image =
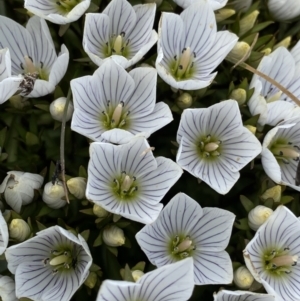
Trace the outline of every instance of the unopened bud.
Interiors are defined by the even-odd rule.
[[[234,62],[240,61],[250,50],[250,46],[248,43],[241,41],[242,42],[237,42],[230,52],[228,53],[227,58],[229,61]]]
[[[236,100],[238,102],[239,106],[243,105],[245,103],[247,96],[246,90],[241,88],[236,88],[238,89],[234,89],[231,93],[229,98],[232,99]]]
[[[49,182],[45,185],[42,198],[45,203],[51,208],[56,209],[60,208],[66,205],[67,204],[66,200],[62,199],[65,197],[65,192],[61,181],[57,181],[54,185],[50,182]]]
[[[143,2],[147,4],[148,3],[155,3],[157,6],[158,8],[160,6],[163,0],[144,0]]]
[[[245,125],[245,129],[246,127],[251,133],[255,135],[256,131],[257,128],[251,125]]]
[[[133,271],[132,272],[132,276],[135,282],[137,282],[144,274],[145,273],[139,270],[135,270]]]
[[[272,51],[272,49],[270,48],[266,48],[260,51],[260,52],[266,55],[269,55]]]
[[[257,19],[259,12],[260,11],[256,10],[254,11],[240,20],[239,24],[240,26],[239,36],[241,36],[247,32],[251,29],[252,29]]]
[[[10,224],[9,227],[9,232],[10,238],[11,238],[19,242],[25,241],[29,236],[31,232],[31,230],[29,226],[24,220],[20,219],[13,219]]]
[[[215,10],[216,21],[219,22],[220,22],[226,19],[231,17],[231,16],[235,14],[235,10],[233,9],[224,8],[216,11]]]
[[[291,40],[291,36],[289,36],[287,37],[278,43],[274,45],[273,50],[273,51],[278,48],[282,46],[283,47],[288,48],[290,46]]]
[[[93,212],[97,217],[104,218],[108,216],[109,214],[109,212],[102,207],[96,204],[94,204],[93,208]]]
[[[261,196],[262,199],[265,200],[269,199],[269,198],[273,199],[276,203],[280,202],[281,198],[281,194],[282,190],[280,185],[277,185],[273,187],[266,190]]]
[[[188,93],[185,92],[181,94],[176,100],[176,104],[180,109],[184,109],[188,108],[192,105],[193,101],[192,96]]]
[[[232,2],[232,4],[235,10],[241,12],[245,12],[249,9],[252,4],[252,1],[254,0],[236,0]]]
[[[260,226],[268,219],[273,212],[273,210],[265,206],[259,205],[258,205],[249,212],[248,217],[248,222],[249,226],[252,230],[257,231]]]
[[[247,266],[240,266],[234,273],[234,279],[233,279],[236,286],[242,289],[249,289],[252,284],[254,280],[254,278],[250,272],[246,267]]]
[[[90,272],[87,278],[84,283],[85,285],[91,289],[93,289],[95,286],[97,282],[97,274],[94,272]]]
[[[116,226],[112,225],[107,227],[103,230],[103,240],[107,246],[116,247],[121,246],[125,244],[125,238],[123,230]]]
[[[78,199],[82,199],[85,197],[86,185],[86,179],[82,177],[74,177],[76,178],[72,178],[67,181],[67,186],[71,194],[72,194]]]
[[[58,121],[62,122],[65,107],[67,98],[63,97],[60,97],[52,102],[50,105],[50,113],[53,119]],[[70,102],[69,102],[67,111],[66,116],[66,121],[68,121],[71,119],[74,109],[73,104]]]

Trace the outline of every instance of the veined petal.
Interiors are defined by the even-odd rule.
[[[279,100],[267,104],[267,108],[268,114],[266,124],[270,125],[275,126],[282,121],[287,119],[292,116],[293,113],[295,108],[295,105],[289,102],[281,100]]]
[[[25,96],[35,98],[39,97],[52,93],[55,89],[55,84],[45,80],[37,79],[34,84],[34,89],[27,95]]]
[[[122,31],[123,32],[125,33],[125,37],[127,38],[129,33],[131,32],[134,27],[136,23],[136,18],[137,20],[136,14],[133,8],[130,4],[130,3],[125,0],[112,0],[104,10],[102,13],[108,15],[110,19],[110,36],[115,35],[120,35]]]
[[[185,9],[189,6],[195,1],[193,0],[175,0],[174,2],[179,6],[183,8],[184,9]]]
[[[119,129],[113,129],[103,133],[101,136],[101,138],[111,143],[116,144],[125,144],[130,142],[135,136],[131,133],[125,130]],[[136,136],[140,136],[145,138],[147,139],[150,135],[149,133],[143,132],[136,135]]]
[[[3,48],[5,49],[0,49],[0,81],[1,81],[9,77],[11,77],[11,61],[10,52],[8,48]]]
[[[294,59],[297,67],[298,65],[299,67],[300,61],[300,42],[298,41],[295,46],[294,46],[290,52]]]
[[[222,290],[217,293],[217,295],[215,292],[214,297],[214,301],[240,301],[244,299],[240,299],[242,298],[246,298],[244,300],[251,301],[275,301],[275,296],[273,295],[256,293],[245,291],[232,291]]]
[[[284,21],[293,19],[299,15],[300,15],[300,9],[297,2],[296,2],[289,0],[283,1],[273,0],[269,0],[268,3],[268,7],[271,13],[276,20]]]
[[[217,10],[223,7],[227,4],[228,0],[210,0],[208,1],[213,10]]]
[[[295,73],[293,78],[290,82],[286,88],[288,89],[288,91],[295,95],[298,98],[300,98],[300,76],[299,78],[300,70],[300,61],[297,63],[296,61],[297,66],[296,64]],[[290,102],[294,105],[295,105],[294,101],[287,96],[288,95],[283,94],[280,98]]]
[[[3,79],[0,83],[0,104],[4,103],[7,100],[17,92],[19,88],[20,83],[21,83],[23,78],[21,77],[8,77],[10,78]]]
[[[194,279],[196,285],[215,284],[227,284],[232,282],[233,278],[233,272],[232,263],[230,258],[227,252],[223,251],[217,252],[204,252],[195,250],[194,259],[194,275],[195,281]]]
[[[8,242],[9,237],[7,224],[3,216],[1,210],[0,212],[0,255],[2,255],[6,249],[7,248]]]

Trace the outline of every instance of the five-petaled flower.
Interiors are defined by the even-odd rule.
[[[29,11],[37,16],[50,21],[57,24],[66,24],[78,20],[84,13],[88,8],[90,4],[91,0],[25,0],[24,7]]]
[[[86,197],[90,200],[108,211],[115,213],[132,220],[147,224],[153,222],[159,214],[163,206],[160,201],[174,183],[178,180],[182,173],[181,169],[176,163],[169,159],[162,157],[154,158],[150,147],[146,140],[140,136],[132,139],[129,143],[117,146],[107,143],[95,142],[90,145],[90,161],[88,167],[88,180],[87,184]]]
[[[157,42],[157,33],[152,29],[156,10],[156,5],[153,3],[132,6],[125,0],[112,0],[101,14],[87,14],[85,24],[83,38],[83,47],[85,51],[94,63],[100,66],[106,58],[110,58],[114,60],[123,67],[127,68],[137,63],[149,50]]]
[[[184,259],[185,260],[159,268],[142,276],[136,283],[121,281],[105,280],[102,285],[98,294],[96,301],[117,301],[140,300],[149,300],[166,301],[170,300],[175,301],[184,301],[189,300],[194,287],[193,278],[193,264],[191,258]]]
[[[267,292],[276,296],[276,300],[281,301],[285,300],[294,301],[300,300],[300,290],[299,283],[300,267],[297,263],[300,253],[300,247],[299,243],[300,237],[300,220],[287,208],[283,206],[279,206],[264,224],[259,228],[254,237],[248,244],[244,251],[244,258],[247,266],[257,281],[263,284]]]
[[[163,13],[159,25],[159,35],[157,51],[158,55],[156,62],[157,72],[163,80],[174,88],[188,90],[194,90],[204,88],[211,84],[217,73],[211,73],[223,60],[236,43],[238,39],[236,35],[227,31],[217,32],[217,27],[214,13],[208,2],[202,1],[192,4],[179,15],[172,13]]]
[[[96,70],[93,76],[87,76],[75,79],[71,81],[71,86],[73,94],[74,108],[75,109],[72,120],[71,129],[91,139],[98,141],[103,141],[101,135],[105,132],[111,130],[118,129],[117,133],[114,143],[120,143],[119,138],[129,135],[133,136],[142,132],[147,132],[149,135],[173,120],[172,114],[168,106],[162,102],[155,104],[156,98],[156,88],[157,74],[155,69],[150,67],[143,67],[134,69],[128,73],[120,66],[112,60],[108,60]]]
[[[30,239],[24,242],[10,247],[6,250],[5,254],[8,264],[8,268],[11,273],[15,274],[16,288],[16,294],[18,298],[24,297],[29,298],[35,301],[50,301],[55,300],[68,301],[87,277],[92,263],[92,258],[87,244],[81,235],[76,236],[70,232],[58,226],[53,226],[37,233],[37,236]]]
[[[204,109],[187,109],[183,112],[177,135],[177,142],[180,144],[176,160],[179,165],[193,175],[204,181],[220,194],[226,194],[233,186],[240,176],[239,171],[261,152],[261,144],[253,134],[243,126],[239,108],[237,102],[233,100],[227,100]]]
[[[233,279],[232,263],[228,254],[224,249],[227,247],[235,217],[233,213],[219,208],[203,208],[195,201],[183,193],[179,193],[167,204],[155,222],[144,227],[141,231],[137,233],[136,238],[142,249],[146,254],[151,263],[159,267],[167,264],[176,262],[188,257],[192,257],[194,266],[194,283],[197,285],[231,283]]]
[[[63,77],[68,67],[69,53],[65,45],[61,45],[61,53],[57,56],[47,23],[42,19],[35,16],[30,18],[25,28],[16,22],[3,16],[0,16],[0,48],[8,47],[10,51],[12,64],[12,74],[17,75],[22,74],[24,78],[20,86],[23,89],[22,94],[29,97],[38,97],[46,95],[54,91],[55,87]]]

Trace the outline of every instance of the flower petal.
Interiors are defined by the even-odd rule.
[[[252,301],[275,301],[275,296],[270,295],[268,294],[264,294],[256,293],[245,291],[229,291],[222,289],[216,294],[215,292],[214,297],[214,301],[239,301],[243,300]]]
[[[270,125],[275,126],[282,121],[287,119],[293,115],[294,111],[295,105],[289,102],[281,100],[279,100],[267,104],[267,106],[268,114],[266,123]]]
[[[6,249],[8,244],[9,236],[8,231],[8,227],[6,222],[3,216],[1,210],[0,213],[0,255],[2,255]]]
[[[0,82],[0,104],[4,103],[6,101],[18,91],[20,83],[22,82],[22,77],[10,77],[5,79]],[[1,69],[0,72],[1,74]]]

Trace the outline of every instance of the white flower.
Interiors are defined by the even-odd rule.
[[[148,136],[173,120],[169,106],[162,102],[155,104],[156,98],[156,88],[157,74],[155,69],[147,67],[135,68],[128,73],[120,66],[111,60],[108,60],[96,70],[93,76],[87,76],[75,79],[71,81],[71,85],[75,110],[72,118],[71,129],[93,140],[99,141],[103,140],[101,136],[104,132],[114,129],[111,134],[116,133],[115,141],[109,141],[115,143],[120,143],[123,137],[129,136],[131,137],[142,132],[147,132]],[[106,136],[106,141],[110,138]]]
[[[273,212],[273,210],[272,209],[265,206],[259,205],[254,208],[248,213],[248,223],[250,228],[255,231],[268,219]]]
[[[170,301],[168,300],[177,301],[188,301],[194,288],[193,277],[193,264],[191,258],[184,259],[185,260],[159,268],[151,272],[147,273],[135,283],[131,282],[121,281],[106,280],[103,282],[97,297],[96,301],[118,301],[137,300]]]
[[[174,0],[175,3],[181,7],[185,9],[186,8],[193,3],[198,2],[202,2],[206,1],[210,5],[213,10],[217,10],[225,6],[228,1],[229,0]]]
[[[249,289],[252,284],[254,280],[254,278],[248,269],[244,266],[240,266],[239,268],[234,271],[234,276],[233,280],[236,286],[242,289]]]
[[[6,173],[8,174],[0,186],[0,193],[4,193],[4,196],[7,203],[11,208],[18,213],[21,211],[21,206],[31,203],[34,197],[34,190],[41,187],[44,180],[42,176],[38,174],[26,173],[18,171],[10,171]]]
[[[86,179],[82,177],[76,177],[69,179],[67,182],[67,186],[70,192],[78,199],[82,199],[85,197],[86,185]]]
[[[105,244],[112,247],[116,247],[121,246],[124,244],[125,244],[125,240],[124,231],[120,228],[116,226],[112,225],[111,225],[104,228],[103,233],[103,240]]]
[[[157,33],[152,29],[155,15],[156,7],[155,3],[131,6],[131,4],[125,0],[112,0],[101,14],[93,13],[87,14],[85,24],[83,38],[83,47],[85,51],[94,63],[99,66],[109,57],[125,68],[127,68],[137,63],[149,50],[157,42]]]
[[[8,227],[6,222],[3,216],[1,210],[0,212],[0,255],[2,255],[6,249],[6,248],[8,244],[9,236],[8,231]]]
[[[208,3],[200,1],[192,4],[179,15],[172,13],[167,13],[163,12],[159,24],[158,54],[156,62],[157,72],[164,81],[176,89],[194,90],[204,88],[211,84],[217,73],[211,73],[223,60],[236,43],[238,39],[236,35],[227,31],[217,32],[217,27],[214,12]]]
[[[8,248],[5,253],[8,264],[8,268],[11,273],[15,274],[16,286],[16,294],[18,298],[24,297],[32,299],[34,301],[51,301],[55,300],[68,301],[87,277],[92,263],[92,258],[87,244],[81,235],[76,236],[70,232],[58,226],[54,226],[37,233],[37,236],[26,241]]]
[[[264,224],[259,228],[254,237],[248,244],[244,252],[244,257],[247,267],[258,282],[262,283],[268,293],[275,295],[277,301],[289,300],[290,301],[300,301],[300,295],[299,279],[300,275],[300,267],[297,263],[300,253],[300,247],[299,243],[300,237],[300,222],[289,209],[283,206],[279,206]]]
[[[8,47],[10,51],[12,63],[12,74],[15,75],[23,74],[24,78],[21,87],[23,87],[23,95],[30,97],[38,97],[46,95],[54,91],[55,87],[63,77],[67,69],[69,58],[69,53],[65,45],[61,45],[61,53],[57,56],[50,32],[45,20],[35,16],[30,18],[25,28],[19,24],[12,20],[0,15],[0,48]]]
[[[64,111],[66,104],[66,98],[64,97],[60,97],[52,102],[50,105],[50,113],[53,119],[58,121],[62,122],[64,113]],[[70,120],[72,116],[74,109],[73,104],[70,102],[69,102],[67,111],[66,116],[66,122]]]
[[[65,199],[65,192],[61,181],[56,182],[58,183],[53,184],[52,182],[48,182],[44,187],[42,199],[50,208],[57,209],[65,206],[67,203]]]
[[[222,290],[217,293],[217,295],[215,292],[214,297],[214,301],[276,301],[274,295],[256,293],[244,291],[232,291]]]
[[[28,224],[22,219],[13,219],[9,225],[9,237],[19,242],[25,241],[29,236],[31,234],[31,230]]]
[[[299,1],[289,0],[283,0],[285,1],[279,0],[269,0],[267,1],[268,7],[275,20],[282,21],[286,21],[291,20],[300,15],[300,8]]]
[[[84,13],[90,5],[91,0],[25,0],[24,7],[29,11],[35,15],[52,22],[58,24],[65,24],[70,23],[79,19]]]
[[[171,187],[178,179],[182,175],[182,170],[176,163],[169,159],[162,157],[154,158],[152,151],[147,151],[150,147],[144,138],[140,137],[132,140],[130,143],[118,146],[106,143],[93,142],[90,146],[90,161],[88,167],[88,179],[86,197],[93,202],[111,212],[142,223],[151,223],[156,219],[163,206],[160,201]]]
[[[261,152],[261,144],[251,132],[243,126],[239,108],[237,102],[233,100],[227,100],[204,109],[185,109],[182,115],[177,135],[177,142],[180,144],[176,160],[179,165],[194,176],[201,179],[205,182],[220,194],[226,194],[233,186],[240,176],[239,171]]]
[[[300,127],[300,121],[299,116],[282,122],[267,133],[262,144],[263,150],[262,148],[261,158],[263,167],[267,175],[276,183],[282,185],[289,186],[298,191],[300,191],[296,178],[297,168],[300,156],[300,139],[299,135]]]
[[[228,244],[230,237],[235,216],[231,212],[217,208],[203,208],[195,201],[183,193],[179,193],[168,203],[162,211],[157,220],[143,228],[136,235],[137,241],[147,256],[151,263],[159,267],[171,263],[182,260],[187,257],[193,258],[194,270],[194,283],[197,285],[214,284],[224,284],[231,283],[233,279],[233,275],[232,264],[228,253],[224,251]]]
[[[5,49],[0,49],[0,104],[4,103],[7,100],[17,92],[19,88],[20,83],[22,82],[23,78],[21,77],[12,76],[11,73],[11,60],[10,53],[8,48],[3,48]]]
[[[4,276],[0,275],[0,296],[2,301],[17,301],[20,299],[17,299],[15,289],[15,283],[13,279],[7,276]]]

